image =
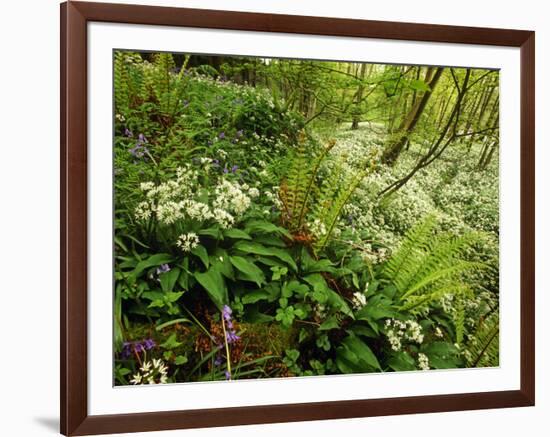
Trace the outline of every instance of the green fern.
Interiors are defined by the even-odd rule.
[[[318,155],[312,159],[306,148],[305,134],[302,134],[292,159],[285,179],[281,185],[280,198],[283,204],[283,224],[293,233],[300,233],[304,231],[305,223],[305,218],[309,210],[312,195],[314,191],[316,177],[321,164],[329,152],[334,146],[335,142],[331,141]]]
[[[327,244],[337,223],[343,209],[348,202],[355,191],[368,172],[367,170],[363,170],[355,174],[350,175],[341,186],[334,191],[334,196],[331,200],[327,195],[319,204],[320,208],[316,210],[316,215],[312,218],[319,220],[323,225],[325,229],[325,233],[317,237],[314,242],[313,249],[315,254],[319,253]]]
[[[466,346],[466,352],[465,354],[469,367],[495,367],[499,365],[499,313],[496,311],[482,320],[479,324],[475,334]]]
[[[385,265],[382,271],[383,278],[394,285],[397,289],[396,296],[399,302],[401,310],[416,312],[421,311],[434,302],[449,294],[457,296],[471,295],[473,292],[470,285],[463,282],[463,275],[471,271],[484,268],[484,264],[467,261],[463,259],[465,251],[469,248],[476,236],[475,232],[459,237],[455,237],[445,234],[435,235],[436,222],[435,217],[429,216],[408,232],[400,248]]]

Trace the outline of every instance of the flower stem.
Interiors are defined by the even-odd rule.
[[[231,360],[229,346],[227,339],[227,337],[224,318],[222,313],[221,318],[223,331],[224,335],[224,339],[226,354],[227,369],[229,376],[229,380],[233,379],[232,378],[231,369]]]

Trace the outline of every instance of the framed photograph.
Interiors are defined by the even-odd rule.
[[[526,31],[68,1],[61,7],[61,432],[67,436],[527,406],[535,403],[534,336],[534,32]]]

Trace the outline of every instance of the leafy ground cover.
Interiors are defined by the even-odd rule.
[[[384,66],[368,67],[358,64],[216,58],[115,52],[115,203],[114,378],[117,385],[459,368],[498,365],[498,145],[488,134],[495,120],[480,111],[498,101],[491,74],[481,71]],[[426,96],[430,95],[412,129],[409,122]]]

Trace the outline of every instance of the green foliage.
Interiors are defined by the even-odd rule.
[[[495,367],[499,365],[499,315],[497,310],[485,319],[481,320],[472,338],[466,346],[466,356],[469,366],[476,367]]]
[[[383,268],[382,277],[396,286],[398,300],[401,304],[400,309],[404,311],[419,311],[448,294],[462,295],[472,293],[471,287],[462,281],[462,275],[470,271],[483,268],[482,264],[464,260],[463,257],[466,250],[475,238],[474,234],[457,237],[441,234],[434,238],[435,219],[432,215],[410,230],[406,235],[399,250],[390,258]]]
[[[492,139],[459,141],[390,196],[380,197],[378,193],[407,174],[430,147],[449,111],[443,106],[452,100],[453,80],[447,69],[402,153],[392,168],[380,164],[380,147],[394,135],[413,104],[429,90],[422,67],[288,60],[137,53],[114,51],[115,134],[114,143],[115,197],[114,377],[117,385],[140,383],[152,376],[141,368],[148,364],[157,383],[440,369],[498,365],[498,167],[494,161],[485,163]],[[456,132],[467,132],[468,119],[460,114]],[[472,155],[482,146],[484,173]],[[485,79],[474,71],[476,93]],[[486,93],[478,96],[491,104],[495,97]],[[454,69],[458,79],[464,77],[464,69]],[[464,107],[475,108],[476,100],[469,100]],[[478,125],[495,123],[486,116]],[[486,81],[495,88],[499,81]]]

